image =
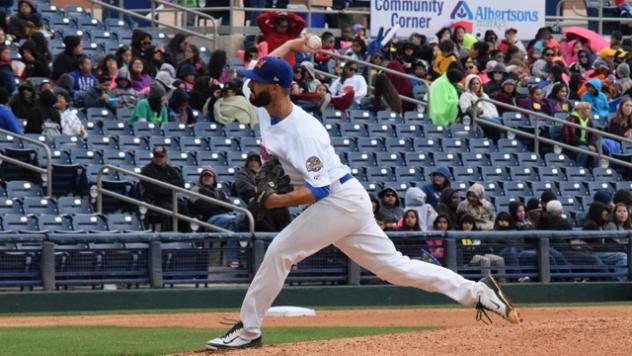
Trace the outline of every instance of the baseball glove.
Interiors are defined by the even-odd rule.
[[[265,202],[270,195],[274,193],[279,194],[284,194],[292,191],[293,187],[290,183],[290,179],[288,175],[286,175],[279,161],[276,157],[274,157],[267,161],[266,161],[257,174],[255,178],[256,192],[257,190],[256,201],[256,206],[260,209],[265,209]]]

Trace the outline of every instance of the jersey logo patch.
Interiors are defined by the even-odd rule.
[[[255,63],[255,68],[262,68],[265,64],[267,61],[265,59],[261,58],[261,60],[260,58],[256,64]]]
[[[322,169],[323,165],[320,159],[316,156],[312,156],[307,159],[306,164],[306,168],[308,172],[318,172]]]

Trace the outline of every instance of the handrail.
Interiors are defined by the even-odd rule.
[[[154,17],[148,18],[145,16],[129,10],[116,6],[109,4],[96,0],[86,0],[92,4],[95,4],[107,9],[113,10],[129,16],[145,20],[164,27],[167,28],[179,31],[180,32],[209,41],[213,41],[213,48],[216,45],[217,37],[211,39],[208,35],[189,30],[188,28],[174,26],[157,20]]]
[[[479,98],[474,104],[474,109],[482,102],[488,102],[498,106],[510,109],[513,111],[524,113],[535,117],[534,132],[533,134],[517,129],[491,122],[484,118],[479,118],[477,110],[474,110],[473,120],[498,129],[514,133],[525,137],[534,139],[535,152],[539,154],[539,141],[550,144],[556,145],[574,152],[582,153],[603,159],[632,169],[632,163],[614,158],[607,155],[603,155],[601,141],[597,146],[598,152],[594,152],[573,146],[544,137],[541,137],[539,133],[539,124],[540,118],[564,125],[573,127],[597,134],[600,140],[602,136],[608,137],[620,141],[632,143],[632,140],[624,137],[593,128],[586,127],[540,113],[501,102],[495,100],[484,98]]]
[[[45,144],[37,140],[2,129],[0,129],[0,133],[9,136],[28,142],[43,148],[46,155],[46,167],[45,169],[13,158],[0,153],[0,161],[5,161],[23,168],[31,170],[41,174],[46,174],[47,180],[47,196],[48,198],[52,197],[52,154],[50,148]]]
[[[178,213],[177,193],[182,193],[191,197],[195,197],[217,205],[221,207],[244,213],[248,219],[250,232],[254,232],[255,228],[254,218],[252,214],[249,210],[182,188],[171,184],[160,181],[132,171],[108,164],[106,164],[99,169],[96,180],[97,198],[97,210],[100,215],[103,211],[103,194],[119,199],[128,203],[134,204],[172,217],[174,230],[177,230],[177,223],[178,219],[182,220],[205,227],[214,231],[232,233],[232,231],[224,229],[214,225]],[[172,210],[161,208],[143,201],[135,199],[129,197],[103,188],[103,175],[105,171],[109,169],[120,172],[146,182],[172,190]]]
[[[219,36],[218,31],[218,24],[217,20],[210,15],[199,11],[199,8],[195,8],[193,9],[189,8],[173,3],[162,0],[152,0],[151,3],[151,15],[153,19],[154,17],[155,7],[155,3],[161,4],[163,5],[172,7],[176,9],[184,11],[186,13],[190,13],[198,16],[203,18],[211,20],[213,29],[213,50],[217,49],[216,48],[216,44],[218,36]]]

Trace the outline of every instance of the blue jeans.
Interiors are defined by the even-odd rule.
[[[587,165],[589,157],[587,154],[579,153],[578,153],[576,157],[576,162],[577,166],[582,167],[587,167]],[[598,167],[599,166],[599,162],[596,156],[593,160],[592,166],[594,167]],[[587,150],[588,150],[588,145],[584,144],[581,144],[575,147],[580,148]]]
[[[616,274],[616,279],[620,281],[626,281],[628,278],[628,265],[627,254],[623,252],[593,252],[592,254],[600,259],[605,265],[614,267],[614,271]]]
[[[238,230],[238,225],[237,216],[229,213],[215,215],[210,217],[207,221],[210,224],[216,225],[225,229],[237,232]],[[227,241],[223,247],[223,260],[228,263],[239,260],[240,251],[239,250],[239,242],[236,240]]]

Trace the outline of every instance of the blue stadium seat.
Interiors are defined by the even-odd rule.
[[[88,120],[93,122],[100,121],[112,121],[116,119],[114,115],[110,110],[102,108],[87,108],[86,111],[86,116]]]
[[[240,143],[241,151],[246,152],[260,152],[260,148],[261,140],[260,138],[250,137],[244,137],[240,139]]]
[[[69,233],[74,232],[72,225],[72,221],[70,216],[66,216],[49,214],[43,214],[37,217],[39,228],[42,232],[57,233]]]
[[[105,30],[105,25],[101,23],[101,27],[91,28],[90,33],[91,31],[91,36],[93,41],[100,43],[105,43],[109,41],[114,41],[118,42],[116,34],[108,30]],[[83,27],[82,23],[77,26]],[[107,47],[106,50],[107,52]]]
[[[338,124],[340,131],[341,136],[357,137],[370,137],[367,126],[366,124],[358,123],[350,123],[342,122]]]
[[[430,152],[442,152],[441,143],[441,139],[436,137],[425,137],[423,138],[415,138],[413,142],[414,148],[415,146],[415,151]]]
[[[420,112],[416,111],[409,111],[404,113],[404,120],[407,122],[420,122],[425,121],[426,117],[427,117],[425,113]]]
[[[454,153],[459,152],[467,152],[468,150],[467,139],[461,138],[445,138],[441,140],[441,145],[443,152],[450,152]]]
[[[358,152],[347,152],[345,153],[347,160],[350,167],[362,167],[377,166],[376,159],[374,153]]]
[[[86,144],[87,150],[95,151],[95,150],[114,149],[118,149],[118,144],[117,140],[109,136],[97,136],[89,135],[86,140]],[[78,150],[82,151],[86,150],[79,147],[71,149],[71,160],[72,158],[72,151]]]
[[[70,151],[70,159],[71,163],[84,165],[95,164],[100,165],[104,164],[101,151],[99,150],[78,149],[74,149]]]
[[[616,170],[611,168],[607,168],[595,167],[597,168],[593,168],[592,172],[596,181],[606,181],[615,182],[620,181],[623,179],[622,178]]]
[[[558,154],[554,153],[550,152],[552,153],[546,153],[545,155],[545,159],[546,165],[552,167],[552,166],[559,167],[570,167],[575,166],[575,161],[571,159],[565,154]]]
[[[422,130],[420,126],[415,124],[409,123],[401,123],[395,125],[395,130],[398,138],[408,138],[421,137],[424,135]]]
[[[0,198],[0,213],[3,217],[6,214],[22,214],[24,213],[21,202],[16,198],[11,197],[7,198],[8,197]]]
[[[242,151],[238,141],[233,138],[228,138],[214,137],[210,139],[210,147],[212,151]]]
[[[495,181],[488,181],[490,182],[486,182],[482,183],[483,186],[487,197],[492,197],[490,196],[496,197],[505,195],[505,192],[502,185]]]
[[[549,180],[558,182],[567,180],[562,168],[553,166],[555,167],[538,167],[538,172],[540,181],[545,181]]]
[[[134,136],[133,128],[125,122],[119,121],[103,121],[103,128],[104,134],[112,136],[117,135],[127,135]]]
[[[385,139],[385,144],[387,151],[392,152],[413,152],[414,148],[412,139],[402,138],[389,137]]]
[[[469,138],[468,143],[469,151],[474,152],[483,152],[488,153],[495,152],[497,149],[493,141],[487,138]]]
[[[233,122],[225,125],[224,129],[228,137],[254,137],[256,136],[255,132],[249,125],[236,122]]]
[[[433,160],[430,154],[424,153],[411,152],[407,152],[404,155],[408,167],[414,167],[418,166],[423,167],[429,167],[435,165]]]
[[[580,200],[574,197],[562,197],[564,198],[559,198],[560,202],[561,202],[564,209],[564,211],[571,213],[579,212],[583,212],[583,206]]]
[[[55,201],[44,197],[23,197],[22,202],[23,210],[25,214],[58,214],[58,209]]]
[[[533,152],[519,152],[521,153],[517,153],[518,162],[520,166],[537,167],[541,167],[545,166],[544,162],[541,157],[537,154]]]
[[[586,182],[595,180],[593,176],[589,170],[583,167],[565,167],[564,169],[568,181],[573,181]]]
[[[147,150],[143,150],[141,151],[136,151],[133,153],[129,151],[125,152],[132,156],[136,166],[141,167],[143,167],[152,161],[153,157],[153,153],[151,151]],[[120,166],[132,166],[135,164],[134,163],[124,162],[126,163],[121,163]]]
[[[216,152],[206,151],[197,152],[197,160],[198,166],[202,167],[211,166],[215,167],[216,166],[227,166],[228,164],[225,152],[215,151]]]
[[[607,191],[613,194],[615,191],[613,185],[606,181],[595,181],[593,182],[588,182],[588,187],[590,195],[590,196],[594,196],[594,194],[598,191],[603,191],[601,190]]]
[[[150,149],[148,143],[147,139],[144,137],[139,137],[124,135],[118,136],[118,146],[120,150],[127,151],[133,151],[131,152],[140,151],[146,151]]]
[[[324,126],[328,133],[329,133],[330,137],[340,137],[342,136],[339,125],[337,123],[335,124],[329,123],[325,123]]]
[[[109,164],[120,166],[121,165],[135,165],[134,155],[132,153],[125,151],[119,151],[111,149],[107,149],[103,151],[103,161]]]
[[[7,195],[9,198],[34,197],[39,197],[44,196],[41,187],[37,184],[32,183],[28,181],[13,180],[15,181],[11,181],[5,182]]]
[[[109,231],[107,223],[104,216],[96,214],[75,214],[72,218],[72,223],[73,229],[77,232],[105,232]]]
[[[382,167],[366,167],[367,176],[369,181],[395,182],[397,181],[396,176],[392,168],[391,167],[387,167],[382,166]]]
[[[632,190],[632,182],[626,181],[622,181],[624,182],[616,182],[615,184],[616,190]]]
[[[65,196],[57,199],[57,205],[59,213],[68,215],[77,214],[90,214],[93,212],[92,207],[88,201],[79,197]]]
[[[70,156],[68,152],[68,151],[73,149],[55,149],[51,151],[52,156],[51,159],[52,163],[57,164],[70,164]],[[40,157],[45,157],[44,151],[42,150],[37,150]]]
[[[389,122],[396,123],[403,122],[404,118],[398,113],[387,110],[382,110],[384,111],[378,111],[376,117],[378,122],[382,123],[385,122]]]
[[[425,181],[424,169],[420,167],[395,167],[395,174],[397,178],[397,181],[405,181],[414,182]]]
[[[406,163],[401,153],[397,151],[393,151],[389,152],[376,152],[375,155],[379,166],[405,166]]]
[[[4,229],[4,233],[12,232],[25,233],[34,233],[39,231],[37,220],[34,216],[13,214],[7,214],[2,216],[2,220]]]
[[[456,180],[466,181],[473,182],[478,182],[482,181],[482,177],[478,167],[466,167],[452,166],[452,172]]]
[[[454,124],[450,126],[450,129],[451,137],[456,138],[478,138],[480,137],[479,133],[475,130],[475,128],[469,125],[459,124]]]
[[[530,124],[529,118],[518,112],[505,112],[502,116],[502,121],[505,126],[514,127],[522,126]]]
[[[203,169],[203,167],[187,166],[183,167],[182,166],[182,171],[181,173],[184,181],[187,182],[194,182],[196,185],[199,179],[199,176]]]
[[[391,137],[396,137],[396,133],[393,125],[387,122],[382,122],[380,123],[370,123],[365,126],[368,128],[369,136],[372,137],[382,137],[386,138]]]
[[[98,20],[93,18],[90,18],[82,17],[77,19],[77,27],[82,30],[86,31],[87,30],[93,31],[94,30],[103,30],[105,29],[105,25]],[[92,37],[93,40],[98,40],[94,37]]]
[[[236,170],[234,167],[223,166],[219,166],[217,167],[213,167],[214,173],[215,171],[217,181],[220,182],[233,181]]]
[[[510,176],[512,181],[520,181],[531,182],[538,181],[539,178],[535,169],[531,167],[518,166],[520,167],[509,167]]]
[[[486,167],[482,167],[481,170],[482,175],[482,179],[487,182],[494,181],[508,181],[513,179],[505,167],[493,166],[488,166]]]
[[[344,119],[346,116],[345,112],[335,109],[326,109],[322,114],[322,116],[323,120],[327,119],[331,119],[340,120]]]
[[[145,231],[144,226],[135,214],[109,214],[107,217],[107,221],[110,231],[127,232],[134,232]]]
[[[366,168],[362,167],[354,167],[356,168],[351,168],[351,173],[358,181],[363,182],[367,182],[368,180],[367,174],[366,172]]]
[[[171,165],[178,166],[197,166],[196,156],[196,152],[169,152],[169,161]]]
[[[459,156],[456,152],[452,153],[444,152],[433,152],[433,158],[435,165],[440,166],[445,166],[452,167],[463,166]]]
[[[499,152],[490,152],[490,157],[491,165],[501,167],[511,167],[518,166],[518,162],[515,155],[511,153]]]
[[[89,186],[96,184],[97,175],[102,166],[99,165],[86,165],[86,176],[87,182]],[[118,179],[118,172],[108,169],[104,169],[103,179],[106,180],[114,181]]]
[[[190,152],[209,151],[210,149],[207,139],[203,137],[181,136],[179,139],[180,143],[180,147],[183,152]]]
[[[358,122],[356,123],[365,122],[363,123],[375,122],[376,119],[374,114],[367,110],[350,110],[349,113],[349,117],[351,122]]]
[[[164,146],[167,150],[168,155],[171,156],[175,150],[175,152],[180,152],[180,146],[177,138],[173,137],[155,136],[151,136],[148,140],[149,148],[152,149],[156,146],[160,145]]]
[[[361,137],[356,139],[358,150],[362,152],[386,152],[386,147],[383,138],[375,137]]]
[[[514,201],[520,201],[520,198],[515,196],[495,196],[494,199],[494,203],[496,210],[497,213],[502,211],[507,212],[509,209],[509,204]]]
[[[23,148],[22,144],[22,140],[16,139],[16,137],[12,135],[8,135],[0,134],[0,147],[1,149],[8,148]]]
[[[450,136],[450,130],[445,127],[440,125],[436,125],[429,123],[422,123],[423,132],[425,137],[445,138],[449,138]]]
[[[469,182],[461,181],[456,181],[456,180],[451,182],[451,187],[454,189],[459,190],[465,192],[468,190],[471,184]]]
[[[191,136],[195,136],[194,128],[185,124],[174,122],[165,122],[162,126],[165,136],[176,137]]]
[[[562,196],[585,196],[590,195],[586,184],[580,181],[566,181],[564,182],[559,182],[559,185]]]
[[[79,164],[52,164],[52,193],[57,196],[79,193],[86,188],[86,178],[84,165]]]
[[[539,197],[544,191],[551,191],[557,195],[557,196],[561,196],[561,193],[558,188],[555,182],[551,181],[540,182],[536,181],[531,181],[530,183],[534,195]]]
[[[497,143],[498,150],[499,152],[510,153],[516,153],[525,152],[528,150],[524,146],[521,141],[514,139],[504,139],[504,138],[498,140],[498,145]]]
[[[85,141],[79,137],[75,136],[68,136],[62,135],[54,138],[53,141],[53,146],[57,149],[62,149],[66,148],[70,149],[79,148],[86,148]]]
[[[144,136],[164,136],[160,127],[152,123],[145,121],[138,121],[133,124],[134,135],[137,137]]]
[[[41,178],[39,174],[27,169],[16,166],[5,161],[0,164],[0,178],[5,181],[18,180],[28,180],[34,182],[40,182]],[[38,152],[34,149],[22,149],[5,147],[2,153],[7,156],[32,165],[39,166]]]
[[[465,152],[461,153],[460,152],[461,160],[464,166],[472,166],[483,167],[490,166],[491,162],[487,154],[479,152]]]
[[[506,195],[519,196],[525,196],[525,197],[534,195],[529,185],[522,181],[506,181],[502,183]]]
[[[106,26],[110,31],[114,31],[129,30],[129,25],[124,21],[117,18],[106,18],[104,21]],[[131,37],[131,32],[130,35]]]
[[[127,124],[133,115],[134,108],[118,108],[116,112],[116,116],[118,120]]]
[[[344,137],[332,137],[331,140],[332,146],[335,148],[336,152],[357,152],[358,148],[356,140],[354,138]]]

